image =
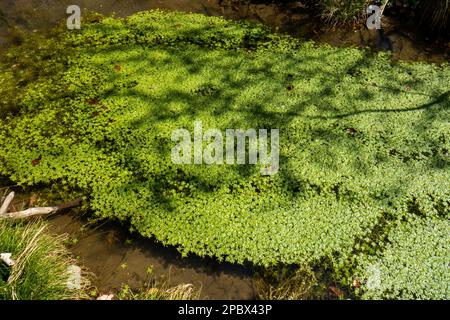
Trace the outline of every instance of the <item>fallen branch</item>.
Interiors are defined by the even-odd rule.
[[[58,207],[38,207],[34,208],[30,208],[22,211],[9,213],[1,214],[0,219],[20,219],[38,215],[44,215],[49,214],[56,211]]]
[[[0,261],[2,261],[7,265],[11,267],[14,265],[15,265],[15,261],[11,259],[11,253],[1,253],[0,256]]]
[[[16,212],[6,213],[0,214],[0,219],[20,219],[27,218],[33,216],[45,215],[58,212],[57,211],[78,206],[81,205],[82,200],[78,198],[77,200],[66,202],[57,206],[49,207],[40,207],[30,208],[22,211]]]
[[[7,212],[10,205],[15,195],[14,191],[10,192],[3,203],[3,204],[0,209],[0,216],[6,213]]]
[[[385,9],[389,1],[390,0],[385,0],[384,4],[382,5],[380,13],[380,17],[382,17]]]

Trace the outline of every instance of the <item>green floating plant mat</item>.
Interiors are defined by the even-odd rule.
[[[153,11],[134,15],[125,19],[109,18],[82,24],[82,31],[56,30],[53,38],[38,41],[26,50],[12,49],[3,59],[0,78],[1,107],[14,113],[0,119],[0,173],[21,185],[55,185],[82,191],[89,196],[91,207],[97,216],[125,221],[141,234],[178,247],[184,255],[193,253],[241,264],[249,262],[258,265],[330,263],[340,282],[351,287],[355,279],[362,284],[358,290],[365,297],[449,298],[449,231],[450,175],[449,165],[450,71],[449,65],[391,62],[388,56],[354,48],[334,48],[273,34],[264,26],[199,15],[173,12]],[[280,129],[280,169],[276,175],[261,176],[259,165],[176,165],[171,161],[172,131],[181,127],[193,132],[195,121],[201,121],[204,129]],[[381,282],[373,278],[380,274]]]

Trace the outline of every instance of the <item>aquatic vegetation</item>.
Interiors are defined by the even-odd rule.
[[[70,267],[73,262],[67,250],[63,245],[63,239],[50,235],[46,229],[46,225],[40,222],[26,223],[16,223],[0,220],[0,251],[12,254],[15,264],[10,267],[0,261],[0,300],[44,300],[67,299],[76,299],[82,297],[82,287],[86,281],[80,277],[80,288],[70,288],[72,276]]]
[[[362,285],[360,289],[363,298],[379,299],[384,298],[393,299],[397,298],[410,299],[448,299],[450,282],[448,236],[449,232],[448,220],[424,219],[411,218],[411,221],[397,224],[388,234],[386,248],[377,255],[363,255],[359,257],[359,265],[357,273],[360,277]]]
[[[278,264],[313,265],[324,259],[329,259],[345,284],[375,256],[386,264],[394,261],[390,252],[422,248],[408,239],[407,232],[422,234],[422,238],[439,243],[450,236],[435,234],[427,222],[448,228],[450,194],[449,145],[450,68],[446,65],[391,63],[389,56],[352,48],[335,48],[300,42],[290,37],[271,34],[264,26],[184,13],[152,11],[121,19],[109,18],[85,25],[81,31],[57,31],[51,40],[41,40],[40,45],[9,52],[1,67],[0,80],[4,106],[14,106],[15,113],[0,119],[0,173],[21,185],[55,184],[85,192],[96,215],[126,222],[142,235],[155,238],[165,244],[177,246],[184,255],[191,253],[233,262],[270,266]],[[262,176],[256,165],[177,165],[171,162],[171,132],[182,127],[192,131],[195,121],[202,121],[204,128],[233,129],[280,128],[280,170],[275,176]],[[415,285],[436,297],[449,296],[449,289],[441,284],[449,279],[435,255],[442,255],[441,249],[431,249],[415,266],[429,281],[417,281]],[[416,274],[406,271],[398,285],[406,285]],[[394,269],[382,269],[391,284]],[[15,83],[14,71],[25,76],[20,84]],[[397,264],[409,257],[399,251]],[[408,227],[413,218],[421,222]],[[356,262],[352,256],[363,256]]]
[[[116,297],[120,300],[198,300],[200,295],[200,291],[196,289],[190,284],[182,284],[172,287],[171,287],[166,283],[162,284],[149,287],[145,287],[138,290],[133,290],[127,285],[123,285],[120,291]]]

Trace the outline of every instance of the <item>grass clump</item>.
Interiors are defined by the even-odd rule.
[[[75,299],[81,297],[81,289],[70,289],[68,285],[72,276],[70,272],[70,267],[73,262],[60,237],[51,236],[46,229],[46,225],[40,222],[26,223],[16,223],[0,220],[0,253],[11,253],[15,263],[11,268],[0,261],[0,300],[48,300]]]
[[[319,1],[312,1],[319,11],[321,17],[325,23],[332,27],[339,25],[351,25],[361,21],[362,18],[368,16],[366,11],[368,6],[373,3],[373,1],[365,0],[321,0]]]
[[[142,288],[138,290],[133,290],[127,285],[123,285],[117,296],[117,300],[198,300],[200,296],[200,291],[195,290],[192,284],[182,284],[172,287],[171,287],[166,284],[157,286],[153,286],[149,288]]]
[[[317,298],[315,292],[320,290],[317,278],[315,272],[308,266],[302,266],[304,267],[288,268],[287,267],[275,269],[272,268],[264,270],[258,274],[255,280],[256,298],[262,300],[301,300]]]
[[[444,36],[449,34],[450,30],[450,0],[423,0],[419,2],[418,7],[418,11],[421,17],[421,23],[424,28],[430,28],[434,31],[440,32]]]
[[[61,31],[57,47],[68,47],[66,54],[36,59],[36,66],[56,58],[62,68],[54,74],[23,85],[17,92],[17,115],[0,120],[0,173],[21,185],[54,184],[83,191],[90,196],[90,205],[98,216],[124,221],[144,236],[154,237],[165,244],[177,246],[184,255],[191,253],[233,262],[270,266],[280,264],[312,265],[324,259],[331,260],[337,269],[357,251],[364,255],[383,254],[387,235],[392,226],[411,216],[447,224],[450,191],[449,134],[448,130],[450,73],[449,65],[391,63],[388,56],[351,48],[331,48],[271,34],[265,27],[184,13],[152,11],[121,19],[105,19],[98,23],[85,24],[81,31]],[[280,128],[280,171],[274,176],[261,176],[259,165],[174,165],[171,160],[171,132],[182,127],[192,131],[195,121],[202,121],[204,129]],[[445,274],[437,273],[432,283],[445,281]],[[10,62],[21,58],[22,54],[10,53]],[[50,41],[42,43],[43,50],[54,43]],[[423,229],[431,238],[436,237],[429,229]],[[449,293],[436,284],[441,289],[439,297]],[[404,284],[413,274],[405,273]],[[1,68],[8,70],[8,61]]]

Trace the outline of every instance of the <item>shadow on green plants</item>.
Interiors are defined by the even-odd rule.
[[[64,35],[62,39],[75,50],[62,65],[67,66],[52,76],[44,77],[22,89],[20,96],[21,113],[0,122],[0,173],[23,185],[60,182],[91,194],[91,206],[98,216],[126,221],[142,235],[155,238],[167,245],[178,246],[183,255],[193,253],[233,262],[269,266],[280,264],[313,264],[328,258],[338,265],[334,254],[339,251],[339,260],[344,261],[351,256],[358,239],[369,237],[387,210],[393,213],[392,224],[414,215],[406,206],[413,197],[427,215],[423,218],[442,223],[442,214],[436,215],[437,203],[446,207],[449,194],[448,117],[450,73],[447,65],[390,63],[388,56],[350,48],[334,48],[299,42],[289,37],[270,34],[264,27],[195,15],[155,11],[121,19],[105,19],[100,23],[86,26],[82,31]],[[203,128],[280,129],[280,171],[274,176],[261,176],[256,165],[175,165],[170,159],[172,130],[183,128],[192,131],[194,121],[202,121]],[[373,255],[384,255],[381,249]],[[362,254],[373,254],[364,249]]]

